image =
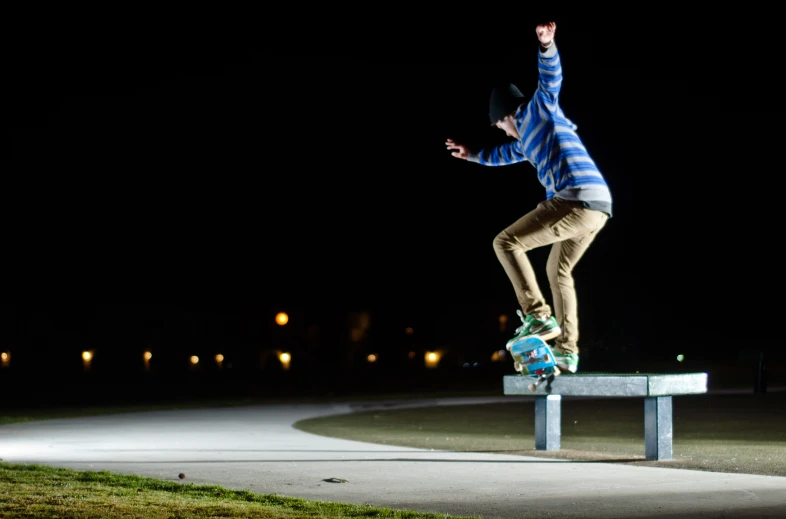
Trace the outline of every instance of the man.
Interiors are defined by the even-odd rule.
[[[577,299],[572,271],[612,214],[612,197],[607,183],[576,132],[577,126],[564,115],[559,103],[559,94],[563,77],[560,59],[554,38],[557,24],[551,22],[536,26],[536,34],[540,43],[538,54],[539,81],[534,95],[528,100],[513,83],[495,88],[490,95],[489,113],[492,125],[504,131],[513,141],[499,146],[473,151],[449,138],[445,143],[452,156],[487,166],[503,166],[528,161],[534,166],[539,180],[546,192],[546,199],[496,236],[493,243],[494,251],[512,284],[520,307],[517,313],[523,322],[507,345],[522,337],[537,336],[545,340],[556,340],[553,349],[558,367],[565,372],[577,373],[579,360]],[[554,315],[541,292],[526,251],[551,244],[546,270],[552,294]]]

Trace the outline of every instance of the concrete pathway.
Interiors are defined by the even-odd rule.
[[[786,517],[786,478],[597,463],[583,463],[511,455],[450,452],[383,445],[322,437],[296,430],[292,426],[297,420],[361,409],[424,405],[445,405],[534,398],[509,396],[491,399],[482,398],[343,404],[300,404],[151,412],[50,420],[0,426],[0,459],[7,462],[41,464],[84,470],[105,470],[180,482],[177,474],[186,473],[183,483],[206,484],[295,497],[490,518],[604,518],[728,517],[743,518]],[[343,483],[328,482],[332,477],[348,481]]]

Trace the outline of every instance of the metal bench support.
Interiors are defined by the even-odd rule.
[[[557,395],[550,395],[548,396],[537,396],[535,402],[535,446],[536,450],[550,450],[552,451],[560,449],[561,428],[561,396]]]
[[[650,460],[672,460],[673,425],[672,396],[659,396],[657,397],[645,397],[644,401],[645,419],[645,459]]]

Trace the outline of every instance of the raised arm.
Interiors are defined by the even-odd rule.
[[[578,129],[577,125],[565,116],[558,104],[557,99],[562,85],[563,75],[559,53],[556,46],[555,38],[556,26],[554,22],[536,26],[536,32],[540,45],[538,61],[539,76],[537,94],[544,109],[554,112],[560,118],[574,131]]]
[[[540,50],[538,58],[538,67],[539,73],[538,90],[546,95],[547,98],[553,103],[560,90],[562,82],[562,73],[561,64],[554,37],[557,25],[553,22],[536,26],[536,32],[540,45]]]

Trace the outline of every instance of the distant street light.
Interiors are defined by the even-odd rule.
[[[83,364],[83,368],[85,372],[89,371],[90,369],[93,357],[93,352],[91,351],[83,351],[82,354]]]
[[[431,352],[426,352],[425,357],[425,363],[426,367],[431,369],[436,368],[440,361],[442,356],[442,351],[433,351]]]
[[[506,351],[504,350],[499,350],[494,352],[491,356],[491,361],[494,362],[502,362],[506,360]]]
[[[291,355],[290,354],[285,352],[281,352],[278,357],[284,369],[284,370],[288,370],[290,366],[291,359]]]
[[[280,325],[281,326],[283,326],[287,324],[289,319],[288,315],[284,312],[280,312],[275,316],[276,323]]]
[[[499,323],[499,331],[503,333],[506,329],[508,320],[508,316],[505,314],[501,314],[498,319]]]

